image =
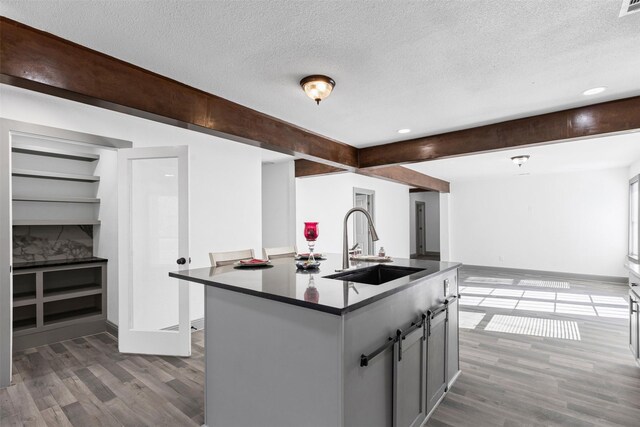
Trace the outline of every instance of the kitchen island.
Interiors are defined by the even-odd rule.
[[[205,354],[206,362],[205,422],[208,427],[228,427],[257,425],[269,427],[304,426],[330,427],[419,426],[428,418],[459,374],[458,343],[458,304],[457,263],[402,259],[395,259],[390,263],[357,263],[346,273],[335,273],[341,264],[341,256],[330,254],[317,270],[303,272],[296,269],[293,259],[275,259],[268,268],[240,269],[233,266],[193,269],[170,273],[170,277],[205,284]]]

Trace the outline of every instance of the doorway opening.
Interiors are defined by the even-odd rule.
[[[416,255],[421,256],[426,255],[426,220],[425,213],[426,207],[425,202],[421,201],[415,201],[415,212],[416,224],[415,228],[416,234]]]
[[[368,229],[368,224],[365,215],[359,212],[355,212],[353,216],[353,232],[354,234],[353,239],[354,245],[358,244],[361,249],[363,255],[375,255],[376,251],[375,247],[375,243],[372,239]],[[368,211],[375,223],[375,192],[371,190],[356,188],[353,189],[354,199],[354,207],[359,207]]]
[[[410,250],[411,258],[431,260],[441,260],[440,247],[440,196],[438,192],[426,191],[410,192],[410,242],[411,246]]]

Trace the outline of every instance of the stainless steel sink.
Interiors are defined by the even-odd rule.
[[[325,278],[374,285],[378,285],[410,275],[424,271],[424,268],[401,267],[397,266],[383,265],[379,264],[374,266],[353,270],[346,271],[323,277]]]

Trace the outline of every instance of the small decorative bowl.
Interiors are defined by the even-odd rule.
[[[296,264],[297,269],[307,270],[312,269],[317,269],[320,265],[320,263],[318,262],[301,261],[297,261]]]

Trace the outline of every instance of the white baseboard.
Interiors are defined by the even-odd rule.
[[[587,274],[573,273],[549,271],[503,267],[473,265],[463,264],[462,269],[474,269],[499,272],[521,274],[529,274],[550,276],[554,276],[560,278],[572,278],[580,280],[601,281],[612,283],[624,284],[628,284],[628,277],[595,275]]]
[[[193,332],[204,329],[204,317],[196,319],[191,321],[191,327]],[[116,338],[118,337],[118,325],[115,324],[107,320],[106,322],[107,332]],[[178,331],[178,325],[168,327],[161,329],[164,330],[173,330]]]

